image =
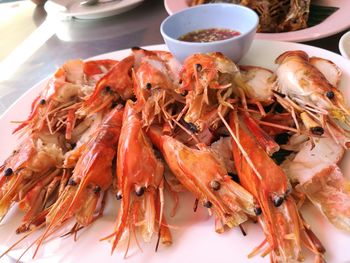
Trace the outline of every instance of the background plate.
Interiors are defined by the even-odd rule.
[[[312,3],[319,5],[336,7],[340,8],[338,10],[321,23],[315,26],[301,30],[291,32],[277,33],[257,33],[255,37],[258,39],[301,42],[313,40],[326,37],[335,34],[344,30],[350,27],[349,11],[350,9],[350,0],[313,0]],[[187,8],[189,7],[189,0],[164,0],[164,4],[166,9],[169,14],[172,14]]]
[[[49,16],[57,17],[64,19],[68,18],[73,17],[81,19],[95,19],[107,17],[119,14],[127,11],[135,7],[143,2],[143,0],[117,0],[112,2],[100,4],[92,6],[81,6],[79,1],[70,0],[72,1],[66,1],[67,10],[62,10],[62,7],[56,4],[54,0],[52,1],[50,0],[46,2],[44,7]],[[61,3],[58,0],[57,3]]]

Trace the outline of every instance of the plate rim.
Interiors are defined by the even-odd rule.
[[[55,6],[51,4],[55,1],[48,1],[45,3],[44,8],[46,12],[50,15],[58,16],[62,18],[68,18],[72,17],[80,19],[94,19],[107,17],[122,13],[127,11],[135,7],[140,4],[146,0],[123,0],[114,4],[116,5],[110,5],[114,2],[109,3],[102,9],[95,9],[78,12],[69,12],[69,10],[65,10],[55,9]]]
[[[346,47],[346,42],[350,43],[350,30],[341,36],[341,37],[339,41],[338,46],[340,52],[343,57],[347,59],[350,59],[350,44],[349,47]]]
[[[322,33],[327,26],[332,25],[331,29],[335,25],[328,19],[333,17],[333,20],[339,17],[348,17],[348,10],[350,10],[350,1],[324,0],[315,0],[318,4],[327,6],[332,5],[340,8],[324,21],[321,23],[312,27],[295,31],[278,33],[256,33],[255,39],[268,40],[278,41],[299,42],[310,41],[318,39],[327,37],[333,35],[350,28],[350,19],[345,20],[337,23],[335,30],[327,30],[327,33]],[[187,8],[183,6],[186,5],[188,8],[187,0],[164,0],[164,4],[165,8],[169,15],[182,10],[183,9],[172,9],[175,2],[182,8]]]

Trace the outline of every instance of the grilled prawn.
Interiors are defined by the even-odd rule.
[[[113,238],[112,252],[114,251],[124,232],[129,232],[129,239],[131,233],[135,233],[135,228],[140,227],[143,239],[148,243],[156,232],[160,240],[165,244],[171,244],[171,236],[164,221],[163,210],[164,203],[163,190],[163,178],[164,166],[157,158],[150,142],[142,128],[142,123],[138,111],[131,101],[127,101],[123,118],[123,124],[118,146],[117,161],[117,199],[121,200],[121,205],[119,211],[114,233],[103,239]]]
[[[179,141],[167,135],[163,135],[154,128],[150,128],[149,134],[152,141],[162,153],[166,162],[176,177],[198,200],[202,204],[213,211],[217,219],[216,230],[222,233],[224,225],[231,228],[239,225],[247,220],[249,215],[255,215],[256,208],[254,198],[244,189],[230,178],[224,164],[209,147],[202,145],[197,149],[189,148]]]
[[[293,184],[296,184],[296,190],[306,195],[315,206],[326,216],[328,220],[338,228],[350,231],[350,199],[349,182],[345,178],[337,164],[341,161],[345,151],[341,145],[337,144],[329,137],[320,138],[314,142],[314,148],[310,140],[302,143],[301,147],[297,154],[282,163],[282,167]]]
[[[63,163],[63,147],[60,142],[59,136],[54,136],[43,132],[41,133],[32,133],[30,136],[26,137],[16,150],[5,160],[4,164],[0,167],[0,171],[2,175],[0,178],[0,220],[6,215],[9,209],[14,202],[18,202],[25,198],[29,191],[41,181],[45,182],[49,178],[58,173]],[[39,206],[43,204],[38,201]]]
[[[86,226],[92,223],[96,217],[96,210],[102,199],[104,194],[108,190],[112,183],[112,167],[114,158],[116,154],[119,137],[121,131],[123,111],[123,107],[116,107],[107,115],[102,123],[88,142],[81,154],[70,178],[67,185],[60,195],[58,199],[50,210],[46,217],[46,222],[47,226],[43,235],[39,238],[37,248],[34,257],[42,242],[68,219],[75,217],[77,223],[73,229],[77,229],[81,226]],[[103,204],[100,208],[103,209]]]
[[[263,229],[266,239],[250,256],[254,255],[266,245],[263,255],[270,253],[271,262],[289,262],[302,261],[302,246],[304,245],[312,251],[316,255],[316,259],[322,262],[324,249],[315,236],[303,221],[298,211],[294,200],[289,194],[291,190],[287,177],[281,168],[277,166],[264,150],[259,145],[254,138],[246,129],[244,124],[236,113],[231,113],[229,129],[231,130],[233,153],[236,168],[242,186],[246,189],[256,198],[261,209],[258,211],[262,214],[257,218]]]
[[[279,56],[275,61],[279,65],[276,71],[278,85],[277,88],[277,100],[288,110],[299,113],[305,127],[309,130],[311,134],[322,135],[324,130],[328,130],[330,134],[334,133],[330,124],[336,124],[338,130],[340,129],[346,135],[350,130],[350,121],[349,116],[350,112],[345,104],[343,94],[329,82],[337,84],[337,77],[333,77],[339,75],[339,71],[332,63],[322,63],[316,61],[312,62],[308,55],[303,51],[288,51]],[[318,68],[322,69],[322,65],[326,65],[329,69],[328,74],[332,73],[333,79],[328,81],[326,77]],[[296,124],[299,121],[295,119]]]

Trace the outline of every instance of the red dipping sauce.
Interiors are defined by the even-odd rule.
[[[235,37],[241,34],[240,33],[240,32],[228,29],[216,28],[208,28],[210,29],[205,29],[192,31],[180,37],[179,36],[179,40],[189,42],[210,42],[223,40]]]

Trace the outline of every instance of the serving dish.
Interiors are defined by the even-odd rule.
[[[245,224],[247,236],[243,236],[238,228],[221,235],[214,232],[214,220],[208,216],[205,209],[199,208],[197,212],[193,213],[193,206],[194,198],[187,194],[181,194],[180,199],[180,209],[175,217],[169,220],[169,224],[173,226],[172,231],[174,243],[171,247],[160,247],[156,254],[154,250],[156,239],[152,240],[152,244],[142,245],[143,253],[139,251],[136,245],[131,249],[125,262],[186,262],[194,260],[200,262],[269,262],[269,258],[262,258],[258,256],[248,260],[247,256],[264,238],[260,228],[257,224],[249,223]],[[113,226],[117,210],[115,198],[109,197],[104,217],[99,220],[91,226],[78,234],[78,242],[74,242],[72,237],[52,239],[43,246],[36,258],[37,262],[51,261],[56,262],[110,262],[121,261],[124,254],[124,249],[120,248],[118,253],[110,255],[111,245],[107,242],[98,242],[100,238],[110,233]],[[340,56],[326,50],[294,43],[288,43],[256,40],[240,64],[251,64],[271,68],[275,67],[273,61],[276,56],[287,50],[301,49],[312,55],[329,59],[336,63],[343,71],[343,76],[340,86],[346,98],[350,100],[350,90],[345,88],[350,85],[350,66],[349,61]],[[347,250],[350,240],[350,235],[336,229],[322,217],[320,213],[310,205],[306,205],[302,210],[303,215],[327,250],[326,257],[327,262],[350,262],[350,255]],[[24,119],[28,114],[31,102],[46,83],[45,79],[44,81],[36,85],[15,102],[0,118],[1,132],[1,143],[0,162],[13,150],[13,145],[17,144],[17,138],[10,133],[16,125],[10,125],[11,121]],[[0,225],[0,249],[7,248],[20,237],[13,232],[20,221],[20,213],[14,206],[10,213]],[[131,51],[123,50],[101,55],[95,58],[106,58],[121,59]],[[9,254],[16,259],[24,251],[20,248],[27,246],[33,241],[33,237],[22,243],[16,250]],[[350,171],[350,156],[346,155],[343,160],[342,167],[345,176],[349,179]],[[32,262],[31,257],[34,250],[29,250],[23,259],[27,262]],[[165,45],[144,47],[152,50],[165,49]],[[67,232],[70,227],[66,227],[61,233]],[[307,257],[305,263],[312,259]],[[60,236],[60,232],[55,236]]]
[[[350,31],[346,32],[341,38],[339,42],[339,48],[341,55],[348,59],[350,59]]]
[[[45,3],[44,7],[46,11],[50,17],[55,17],[61,19],[69,19],[73,17],[80,19],[97,19],[111,16],[123,13],[135,7],[143,2],[143,0],[118,0],[110,2],[97,5],[89,6],[82,6],[79,1],[54,0],[50,0]]]
[[[214,4],[212,5],[202,5],[186,9],[170,16],[163,21],[160,27],[161,34],[168,48],[178,60],[182,61],[187,57],[194,53],[207,53],[220,51],[234,61],[237,62],[245,55],[252,43],[258,23],[258,16],[250,9],[239,5],[223,4]],[[196,30],[205,29],[213,29],[228,29],[238,31],[240,35],[227,39],[208,43],[179,41],[179,37]]]
[[[321,23],[315,26],[311,27],[301,30],[291,32],[275,33],[256,33],[256,39],[272,40],[283,41],[289,41],[300,42],[313,40],[323,38],[337,33],[342,31],[346,29],[350,26],[350,20],[348,19],[348,15],[350,8],[350,1],[328,0],[312,0],[312,4],[323,6],[328,6],[340,8],[338,10]],[[164,5],[168,13],[171,14],[178,12],[189,7],[189,0],[164,0]]]

